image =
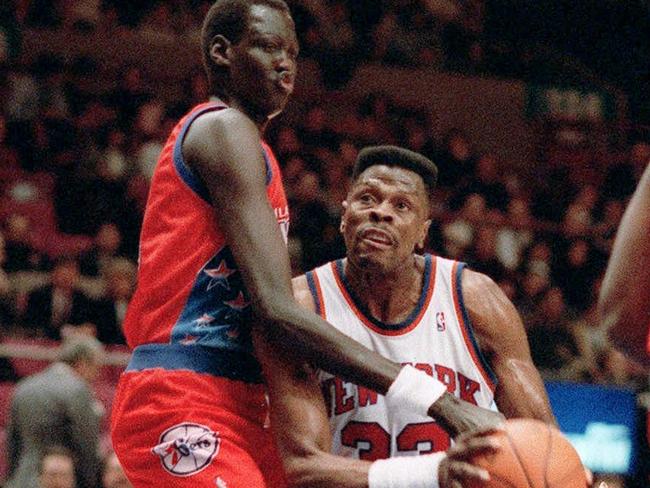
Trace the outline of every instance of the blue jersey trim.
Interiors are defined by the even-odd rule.
[[[273,172],[269,154],[268,154],[266,149],[262,145],[262,150],[265,163],[266,167],[266,183],[267,187],[271,182],[273,177]]]
[[[344,272],[344,259],[335,260],[336,271],[340,279],[356,306],[371,323],[382,330],[391,331],[399,331],[408,328],[419,315],[425,304],[429,288],[431,285],[431,272],[432,262],[431,255],[425,254],[425,266],[423,280],[423,285],[420,297],[415,308],[404,321],[397,324],[387,324],[374,318],[354,293],[349,284]]]
[[[459,263],[456,270],[456,294],[461,311],[464,325],[468,333],[468,335],[485,371],[488,373],[495,386],[498,384],[498,379],[496,375],[493,371],[478,345],[469,316],[464,304],[464,300],[462,292],[462,284],[461,282],[462,272],[466,265],[465,263]]]
[[[199,116],[211,111],[220,110],[227,107],[222,104],[215,103],[193,113],[184,123],[174,145],[173,155],[174,165],[180,177],[188,186],[188,187],[202,199],[208,203],[211,203],[209,192],[203,183],[187,165],[184,160],[182,153],[182,144],[187,132],[192,124]]]
[[[232,351],[223,350],[197,345],[167,344],[146,344],[135,348],[125,371],[139,371],[156,368],[168,370],[187,370],[199,373],[203,373],[249,383],[262,384],[263,380],[260,366],[256,359],[248,354]]]
[[[316,309],[315,313],[322,316],[322,306],[320,302],[316,285],[313,271],[308,271],[310,272],[305,273],[309,288],[312,295],[313,299]]]

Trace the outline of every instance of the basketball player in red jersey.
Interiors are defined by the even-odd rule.
[[[152,180],[141,235],[137,291],[132,298],[124,324],[125,336],[134,353],[116,391],[111,426],[115,451],[134,487],[219,487],[238,488],[283,487],[283,474],[267,425],[266,390],[250,337],[254,325],[273,346],[299,353],[314,365],[355,383],[380,392],[405,409],[434,416],[457,431],[500,423],[501,415],[460,401],[446,391],[444,384],[414,368],[387,360],[343,335],[312,312],[304,310],[293,300],[286,242],[289,216],[277,161],[261,138],[268,121],[282,111],[293,89],[298,48],[293,21],[283,0],[218,0],[207,13],[202,30],[202,52],[214,100],[195,107],[177,123],[164,146]]]
[[[494,404],[508,417],[527,417],[555,423],[540,375],[532,362],[523,325],[513,305],[489,277],[465,268],[462,263],[420,253],[430,224],[431,196],[437,173],[436,165],[419,154],[396,147],[386,146],[361,150],[355,167],[352,186],[346,200],[341,225],[347,251],[346,259],[331,262],[293,280],[295,296],[304,307],[318,313],[344,333],[397,362],[413,364],[444,382],[449,392],[466,401],[488,408]],[[472,455],[497,448],[489,436],[463,436],[451,449],[449,436],[426,416],[404,409],[358,386],[313,369],[308,361],[296,364],[288,354],[278,354],[261,339],[256,341],[271,393],[272,427],[276,430],[288,477],[293,485],[347,488],[457,487],[469,478],[484,478],[488,473],[468,463]],[[417,454],[448,450],[448,454]],[[442,424],[452,435],[457,432]]]
[[[619,226],[599,296],[599,307],[601,318],[609,328],[609,336],[613,343],[624,350],[634,359],[646,365],[650,365],[650,183],[650,164],[645,170],[630,201]]]

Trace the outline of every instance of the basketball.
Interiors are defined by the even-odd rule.
[[[477,482],[467,485],[472,488],[587,488],[587,482],[584,468],[577,452],[567,439],[556,427],[537,420],[529,419],[512,419],[505,422],[505,431],[495,434],[501,445],[501,449],[493,454],[484,455],[474,458],[473,463],[490,471],[491,479],[487,482]]]

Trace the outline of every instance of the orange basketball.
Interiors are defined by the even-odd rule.
[[[490,482],[469,484],[469,488],[587,488],[587,482],[584,468],[577,452],[562,433],[555,427],[537,420],[527,419],[512,419],[505,422],[505,431],[494,435],[500,442],[501,448],[497,453],[476,457],[473,462],[491,472]]]

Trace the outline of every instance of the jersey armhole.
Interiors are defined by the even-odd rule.
[[[200,116],[208,112],[219,110],[227,107],[225,105],[215,104],[203,108],[190,115],[183,125],[175,141],[173,151],[173,158],[174,166],[180,178],[188,187],[204,201],[210,204],[211,201],[208,189],[203,182],[187,164],[182,153],[182,145],[189,129],[194,121]]]
[[[324,319],[326,317],[322,291],[318,277],[315,271],[310,271],[305,274],[312,297],[314,302],[315,308],[316,313]]]
[[[462,291],[462,272],[466,267],[466,263],[455,263],[452,273],[454,302],[465,341],[472,357],[490,387],[494,391],[498,382],[498,378],[491,368],[488,362],[479,347],[473,329],[470,318],[464,303],[464,299]]]

